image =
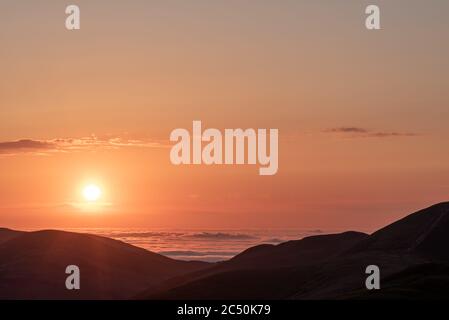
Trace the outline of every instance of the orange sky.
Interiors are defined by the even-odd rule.
[[[379,1],[382,11],[382,30],[370,32],[364,28],[364,1],[332,1],[320,4],[309,1],[260,1],[256,3],[240,1],[131,1],[122,3],[109,1],[76,1],[81,9],[81,30],[68,32],[64,27],[65,5],[58,1],[41,1],[37,4],[10,0],[1,2],[0,37],[2,45],[0,52],[0,225],[13,228],[46,227],[126,227],[221,228],[284,227],[374,229],[423,206],[446,200],[449,189],[449,153],[445,147],[449,137],[447,122],[449,115],[448,19],[449,5],[446,1]],[[279,172],[274,176],[259,176],[256,166],[173,166],[169,160],[169,133],[176,128],[191,128],[192,120],[201,120],[207,128],[279,128]],[[91,181],[103,188],[102,204],[95,210],[84,210],[81,188]]]

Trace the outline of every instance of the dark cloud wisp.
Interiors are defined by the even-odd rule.
[[[112,149],[116,149],[128,147],[147,148],[154,148],[163,147],[164,143],[160,141],[151,141],[131,139],[126,139],[118,137],[113,137],[104,139],[93,136],[78,138],[61,138],[50,140],[41,140],[23,139],[15,141],[8,141],[0,142],[0,154],[5,154],[10,155],[24,153],[34,153],[39,154],[59,151],[64,152],[88,150],[96,148]]]
[[[325,130],[323,132],[330,133],[343,134],[350,137],[359,138],[379,138],[400,137],[407,137],[418,136],[418,133],[407,132],[385,131],[376,131],[363,128],[359,127],[336,127],[338,128],[333,128]]]
[[[54,143],[43,141],[27,139],[21,139],[23,140],[12,141],[0,142],[0,153],[19,152],[33,151],[42,150],[48,150],[53,149],[57,146]]]

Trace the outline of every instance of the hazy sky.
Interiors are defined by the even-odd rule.
[[[1,0],[0,10],[0,227],[143,226],[216,228],[281,227],[374,229],[424,206],[448,199],[449,153],[446,147],[449,136],[449,34],[449,1],[301,1],[297,0],[267,1],[198,0],[160,1],[45,1]],[[280,135],[279,172],[274,176],[259,176],[255,166],[173,166],[169,160],[169,133],[175,128],[191,128],[192,120],[201,120],[206,128],[278,128]],[[103,190],[101,209],[85,211],[79,191],[90,182],[100,185]],[[381,31],[366,31],[364,9],[369,4],[378,4],[381,9]],[[81,9],[81,31],[65,30],[65,6],[76,3]]]

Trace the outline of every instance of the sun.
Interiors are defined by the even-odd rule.
[[[90,202],[94,202],[100,199],[102,192],[100,188],[96,185],[92,184],[85,186],[82,193],[83,193],[83,197],[84,197],[86,201]]]

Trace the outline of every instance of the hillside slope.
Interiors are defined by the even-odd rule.
[[[208,265],[207,263],[177,261],[119,241],[92,235],[50,230],[34,232],[25,232],[16,234],[0,244],[0,298],[7,299],[122,299],[131,297],[140,291],[164,280],[181,274],[198,270]],[[68,265],[76,265],[80,268],[81,278],[81,289],[68,291],[65,287],[66,274],[65,270]]]

